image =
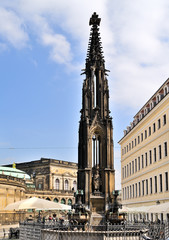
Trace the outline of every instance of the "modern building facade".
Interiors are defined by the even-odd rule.
[[[71,205],[74,201],[74,193],[77,188],[77,163],[53,159],[41,158],[40,160],[20,163],[16,163],[16,168],[25,171],[28,175],[32,177],[35,185],[35,189],[28,188],[25,194],[26,198],[35,196],[41,198],[53,201]]]
[[[121,146],[121,168],[122,200],[123,205],[130,207],[133,207],[151,205],[169,202],[169,78],[164,83],[146,103],[134,117],[133,121],[124,132],[124,137],[119,142]]]
[[[85,68],[83,73],[86,77],[83,83],[82,96],[82,103],[81,116],[79,128],[79,137],[78,160],[78,188],[84,191],[84,204],[91,212],[103,214],[108,208],[108,206],[112,199],[112,193],[115,187],[115,178],[113,150],[113,133],[112,118],[110,117],[109,102],[109,94],[108,81],[106,76],[108,71],[105,67],[105,63],[102,50],[99,29],[100,22],[101,20],[95,12],[91,18],[89,24],[91,27],[88,49]]]

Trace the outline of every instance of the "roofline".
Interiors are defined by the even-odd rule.
[[[161,101],[156,104],[145,116],[144,114],[144,116],[141,120],[140,119],[138,123],[135,124],[137,125],[134,125],[132,129],[128,132],[127,133],[127,134],[122,137],[118,142],[120,144],[121,141],[135,128],[148,114],[157,106],[158,106],[158,105],[169,93],[169,91],[161,100]],[[169,77],[161,86],[152,96],[146,103],[146,104],[143,105],[143,106],[133,118],[137,116],[137,115],[141,110],[141,109],[145,107],[150,100],[155,96],[162,87],[163,86],[164,86],[169,79]]]
[[[167,82],[168,80],[169,82],[169,77],[160,87],[150,98],[140,109],[137,113],[136,115],[135,113],[134,119],[136,117],[138,113],[143,109],[141,108],[144,108],[149,102],[159,91]]]

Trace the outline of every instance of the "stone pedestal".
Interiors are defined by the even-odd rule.
[[[105,225],[106,221],[105,214],[104,213],[100,213],[92,212],[92,214],[90,220],[90,225],[94,226]]]
[[[98,193],[94,195],[91,195],[90,200],[92,212],[90,222],[91,225],[102,225],[104,224],[106,219],[105,218],[105,198]]]

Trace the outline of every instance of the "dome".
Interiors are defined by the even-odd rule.
[[[14,177],[22,179],[30,179],[30,176],[26,173],[25,172],[15,168],[7,167],[0,166],[0,174]]]

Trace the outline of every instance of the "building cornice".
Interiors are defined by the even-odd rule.
[[[143,122],[147,120],[147,119],[150,115],[150,113],[152,114],[154,112],[164,103],[164,100],[165,102],[168,97],[169,99],[169,91],[162,99],[159,103],[155,104],[157,105],[155,106],[141,119],[138,123],[133,126],[133,128],[130,128],[132,129],[117,142],[120,144],[121,144],[121,142],[127,137],[131,135],[136,128],[137,127],[139,127]]]

